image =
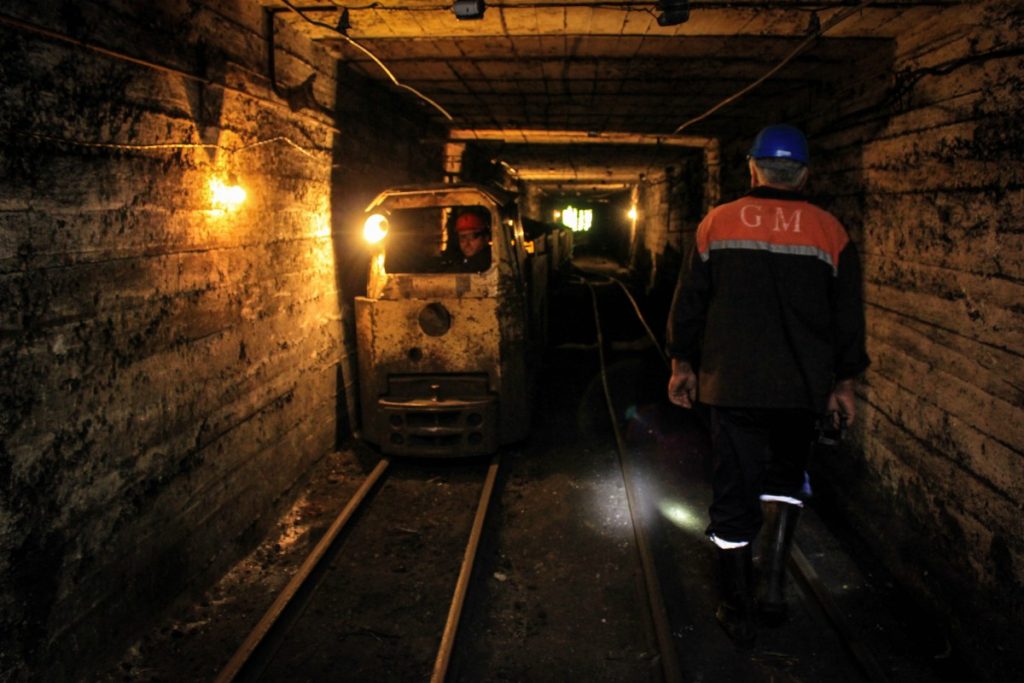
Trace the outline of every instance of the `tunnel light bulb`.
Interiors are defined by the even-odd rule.
[[[486,4],[485,0],[456,0],[453,4],[453,12],[456,18],[460,20],[475,19],[482,19],[486,9]]]
[[[237,179],[230,177],[227,183],[216,177],[210,179],[210,188],[213,206],[217,208],[230,211],[237,210],[246,199],[247,194],[244,188],[237,184]]]
[[[628,218],[633,221],[637,221],[638,213],[636,207],[632,206],[627,213]]]
[[[387,235],[389,224],[387,217],[381,214],[372,214],[365,220],[363,228],[363,235],[365,240],[371,244],[375,244],[381,241]]]
[[[593,209],[578,209],[568,205],[562,212],[562,224],[569,228],[575,232],[583,232],[587,231],[592,227],[593,217]]]
[[[657,23],[661,26],[671,26],[685,23],[689,17],[689,0],[658,0],[657,9],[662,13],[657,16]]]

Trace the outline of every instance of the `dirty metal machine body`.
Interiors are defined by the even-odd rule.
[[[471,184],[388,189],[367,208],[367,215],[387,215],[390,227],[380,251],[372,258],[366,295],[355,301],[363,437],[387,454],[433,457],[453,457],[485,454],[525,437],[529,427],[533,359],[544,339],[548,255],[526,243],[513,195]],[[468,209],[487,214],[491,230],[491,266],[481,272],[451,272],[451,260],[460,257],[454,217]]]

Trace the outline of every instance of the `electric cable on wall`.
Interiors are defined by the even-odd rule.
[[[707,118],[722,108],[737,100],[767,80],[783,68],[794,58],[812,44],[826,32],[857,12],[863,10],[877,0],[866,0],[858,5],[839,12],[831,17],[825,24],[816,29],[793,50],[778,64],[754,82],[715,105],[702,114],[681,124],[672,132],[677,135],[690,126]]]
[[[386,65],[367,48],[356,41],[334,26],[308,17],[302,10],[287,0],[281,0],[285,5],[305,21],[309,23],[332,31],[347,43],[361,52],[374,62],[385,74],[394,85],[412,93],[430,105],[442,114],[449,121],[454,120],[451,114],[438,103],[415,88],[401,83]]]
[[[182,69],[142,59],[55,31],[0,13],[0,23],[30,33],[52,40],[70,44],[115,59],[198,83],[202,86],[214,86],[277,108],[292,108],[285,103],[257,95],[242,88],[235,87],[226,83],[216,82],[209,78],[188,72]],[[341,133],[340,129],[318,118],[310,117],[317,124],[334,133]]]
[[[25,134],[33,138],[79,147],[93,149],[104,149],[124,151],[154,151],[200,149],[214,149],[231,155],[273,143],[283,143],[311,158],[316,159],[315,151],[326,155],[330,150],[319,148],[308,148],[302,146],[285,136],[278,136],[235,147],[209,143],[114,143],[92,142],[38,133],[29,131]]]

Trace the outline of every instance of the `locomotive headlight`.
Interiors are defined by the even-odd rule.
[[[389,222],[386,216],[382,214],[373,214],[366,218],[363,228],[363,234],[364,238],[368,243],[373,244],[380,242],[387,234],[389,226]]]

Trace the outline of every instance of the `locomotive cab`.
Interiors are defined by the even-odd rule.
[[[480,455],[495,451],[498,446],[525,438],[529,426],[528,355],[533,352],[531,328],[539,323],[530,313],[529,260],[524,248],[523,231],[512,197],[497,190],[468,184],[392,189],[379,195],[366,210],[368,236],[380,239],[371,261],[366,297],[357,297],[355,303],[363,437],[388,454],[439,457]],[[479,249],[470,254],[474,241]]]

